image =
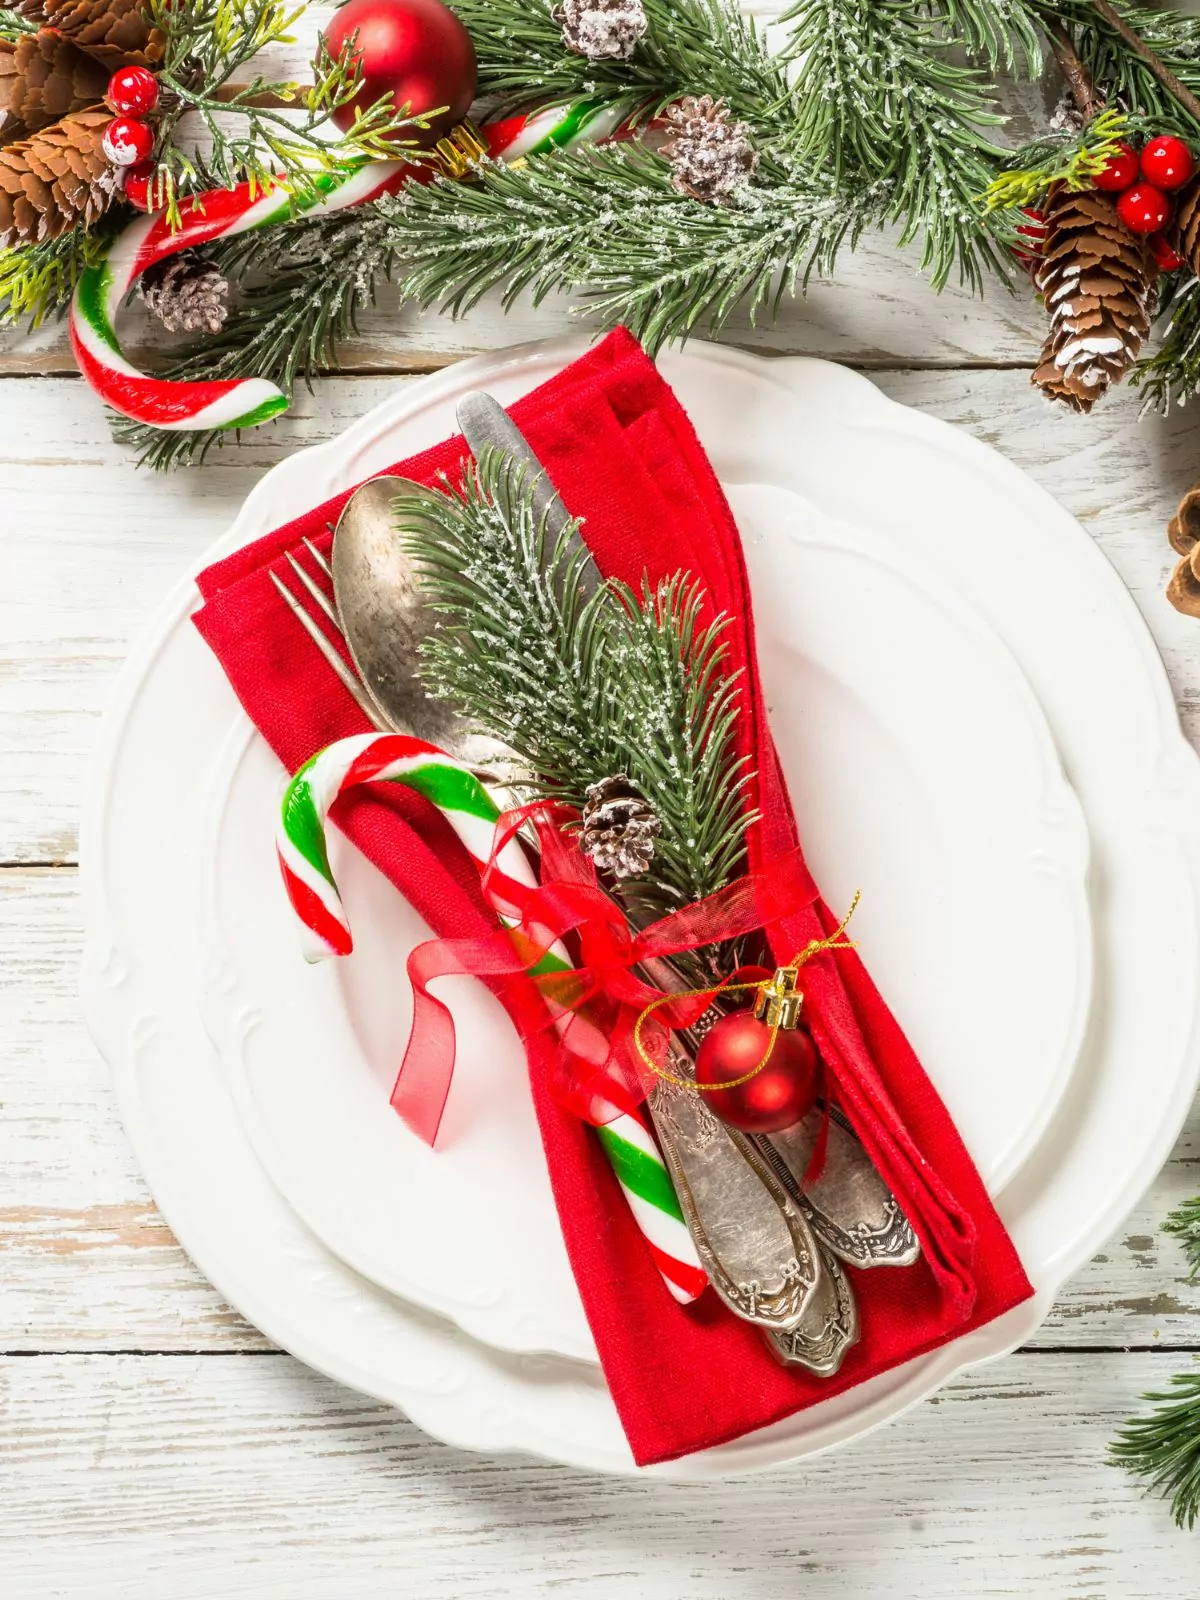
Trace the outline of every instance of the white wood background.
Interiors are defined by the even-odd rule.
[[[592,1600],[956,1599],[1015,1594],[1102,1600],[1196,1594],[1197,1545],[1104,1458],[1114,1424],[1200,1347],[1200,1291],[1187,1286],[1179,1252],[1155,1231],[1166,1209],[1200,1187],[1200,1115],[1195,1114],[1152,1192],[1071,1287],[1028,1349],[963,1379],[879,1435],[803,1468],[700,1489],[606,1480],[525,1460],[475,1457],[430,1442],[401,1416],[313,1374],[266,1342],[207,1286],[156,1213],[118,1121],[106,1072],[81,1025],[75,992],[80,940],[75,863],[81,776],[113,675],[135,635],[183,568],[220,533],[261,473],[299,445],[331,437],[401,383],[468,353],[563,330],[566,309],[482,311],[460,326],[385,305],[371,316],[345,375],[323,381],[288,418],[170,479],[142,472],[110,441],[100,406],[76,376],[60,329],[0,343],[0,1594],[6,1600],[222,1600],[576,1596]],[[1200,743],[1200,624],[1175,616],[1160,595],[1172,562],[1163,526],[1181,491],[1200,475],[1200,429],[1187,413],[1139,421],[1135,395],[1121,392],[1087,421],[1055,412],[1028,387],[1040,315],[1027,299],[932,297],[907,262],[876,244],[770,330],[733,329],[732,339],[756,350],[824,355],[866,370],[890,396],[959,425],[1002,450],[1077,514],[1129,584],[1163,650],[1189,734]]]

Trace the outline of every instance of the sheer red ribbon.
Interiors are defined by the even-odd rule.
[[[517,927],[472,940],[431,940],[413,949],[406,965],[413,992],[413,1026],[390,1102],[410,1128],[427,1143],[434,1144],[453,1075],[456,1045],[453,1015],[428,987],[436,978],[467,973],[482,979],[528,976],[533,982],[506,990],[505,1002],[522,1039],[552,1027],[559,1033],[549,1090],[567,1110],[597,1125],[639,1105],[654,1078],[634,1044],[634,1026],[646,1007],[670,991],[655,982],[669,976],[656,964],[683,953],[766,930],[812,905],[819,894],[798,850],[639,931],[631,930],[619,905],[599,886],[591,865],[562,826],[573,814],[542,804],[510,810],[500,819],[483,885],[487,894],[501,849],[526,825],[535,827],[541,849],[541,887],[523,890]],[[689,994],[659,1008],[642,1031],[642,1043],[653,1063],[665,1060],[671,1030],[690,1026],[711,1002],[708,995]],[[573,966],[559,971],[551,953],[565,938],[571,940]],[[503,880],[504,901],[513,897],[513,881]]]

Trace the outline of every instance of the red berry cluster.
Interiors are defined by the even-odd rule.
[[[111,77],[105,96],[106,102],[116,115],[106,127],[102,139],[104,153],[112,165],[125,171],[124,196],[140,209],[147,209],[149,202],[149,184],[154,172],[150,159],[154,146],[154,132],[144,118],[154,111],[159,101],[159,86],[154,73],[144,66],[130,65],[119,68]]]
[[[1128,143],[1121,143],[1116,154],[1093,181],[1097,189],[1118,195],[1117,212],[1124,226],[1132,233],[1150,237],[1151,248],[1159,267],[1170,272],[1182,265],[1182,260],[1163,233],[1173,215],[1171,193],[1180,189],[1189,181],[1195,170],[1195,161],[1187,142],[1177,137],[1163,134],[1148,141],[1139,153]]]

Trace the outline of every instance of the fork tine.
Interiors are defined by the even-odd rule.
[[[338,652],[276,572],[272,571],[270,577],[280,595],[363,713],[379,732],[391,731],[371,701],[363,685],[346,664]]]
[[[328,560],[320,550],[314,545],[307,535],[302,541],[314,563],[331,582],[333,577],[332,568]]]
[[[339,616],[335,608],[321,589],[298,562],[289,550],[285,552],[286,558],[294,574],[326,617],[337,630],[339,634],[343,634]]]

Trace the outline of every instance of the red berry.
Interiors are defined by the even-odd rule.
[[[158,202],[160,197],[151,198],[151,185],[156,169],[155,165],[151,160],[126,169],[124,178],[123,191],[125,199],[137,209],[148,212],[159,208]]]
[[[1159,232],[1169,222],[1172,212],[1171,202],[1164,193],[1148,182],[1141,182],[1126,190],[1117,200],[1117,210],[1121,221],[1130,232],[1141,235],[1149,235]]]
[[[159,97],[158,82],[153,72],[141,65],[128,65],[116,70],[110,79],[105,98],[108,105],[116,115],[144,116],[153,111],[157,105]]]
[[[1093,181],[1096,188],[1106,192],[1118,193],[1123,191],[1136,181],[1139,169],[1139,161],[1137,153],[1129,143],[1121,142],[1105,168],[1094,177]]]
[[[1174,248],[1164,234],[1156,234],[1151,239],[1150,243],[1151,251],[1157,264],[1162,271],[1167,272],[1175,271],[1184,264],[1183,258]]]
[[[1160,190],[1171,191],[1179,189],[1190,179],[1195,169],[1195,162],[1188,144],[1179,137],[1165,135],[1151,139],[1142,150],[1140,164],[1142,176]]]
[[[135,166],[148,160],[153,150],[154,140],[153,132],[147,124],[131,117],[121,116],[109,122],[102,135],[102,144],[105,155],[114,166],[122,168]]]

